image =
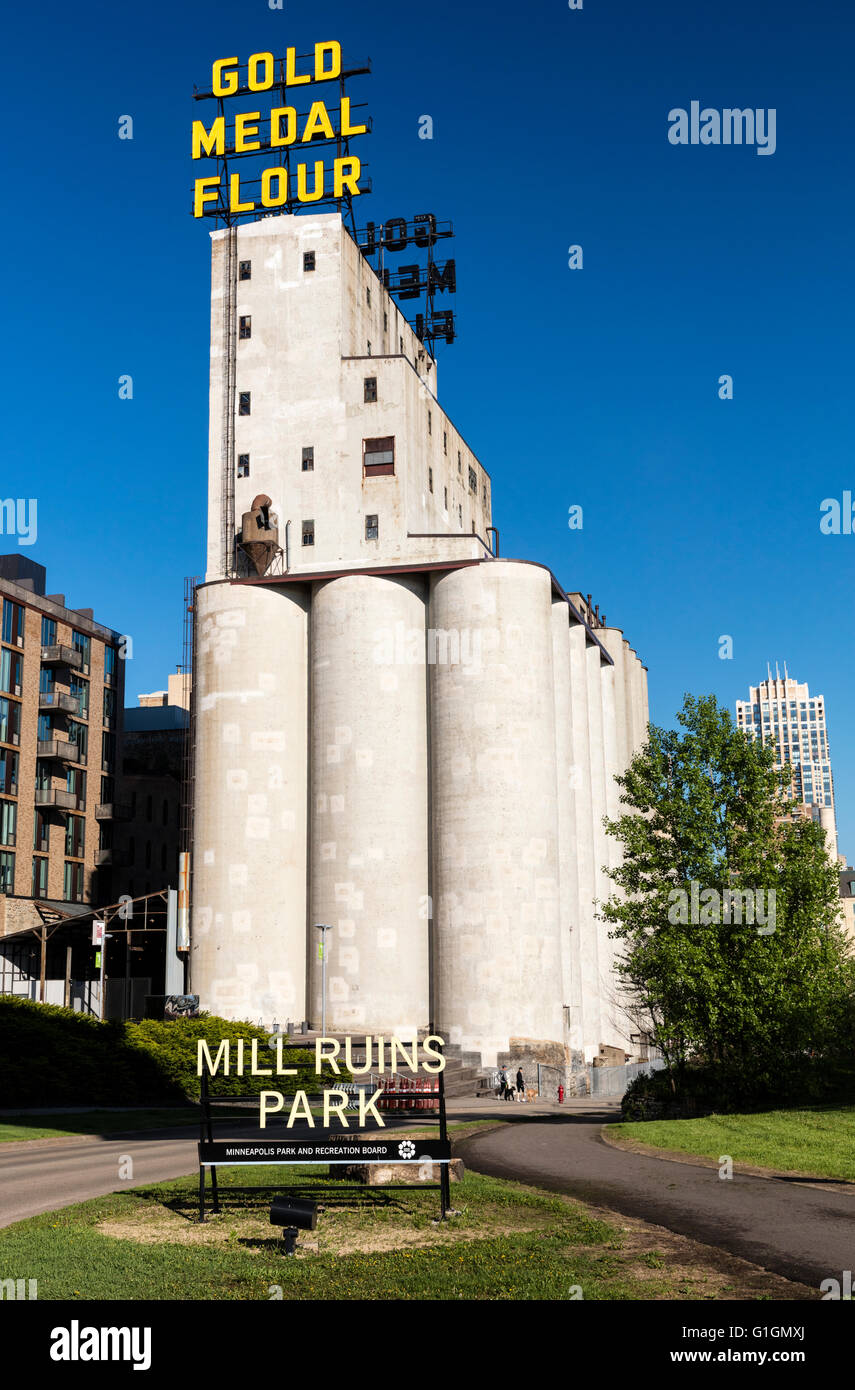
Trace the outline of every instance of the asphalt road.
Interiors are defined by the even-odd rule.
[[[584,1107],[550,1115],[511,1113],[508,1127],[464,1140],[457,1149],[468,1168],[495,1176],[536,1184],[645,1220],[730,1252],[785,1277],[818,1288],[822,1280],[855,1269],[855,1195],[808,1185],[796,1180],[751,1177],[735,1174],[731,1181],[720,1179],[717,1170],[614,1149],[601,1138],[602,1125],[618,1118],[615,1105],[588,1101]]]
[[[48,1140],[23,1143],[0,1144],[0,1227],[33,1216],[116,1190],[165,1180],[193,1172],[198,1167],[197,1128],[179,1132],[193,1137],[164,1139],[162,1131],[115,1139]],[[132,1178],[121,1179],[119,1175],[122,1156],[129,1156],[133,1161]]]

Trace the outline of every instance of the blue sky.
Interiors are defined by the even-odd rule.
[[[652,720],[670,724],[685,692],[713,692],[730,706],[778,660],[827,701],[841,849],[855,856],[855,768],[851,631],[855,536],[820,534],[820,501],[855,489],[852,441],[851,61],[855,16],[837,0],[727,0],[706,8],[675,0],[586,0],[580,12],[559,1],[418,7],[242,3],[69,6],[50,1],[6,16],[7,208],[5,238],[7,442],[4,494],[39,498],[39,542],[25,552],[48,567],[48,586],[135,639],[127,694],[160,687],[181,657],[183,575],[203,571],[207,442],[208,234],[190,215],[192,86],[206,82],[213,58],[340,38],[348,58],[372,57],[373,71],[352,93],[371,107],[375,133],[363,143],[374,183],[361,220],[430,210],[456,224],[458,342],[440,350],[440,399],[490,471],[502,552],[549,563],[565,587],[588,590],[649,666]],[[674,147],[667,140],[667,111],[690,105],[776,108],[777,152],[764,158],[748,147]],[[133,374],[134,400],[118,400],[118,376]],[[118,117],[133,115],[134,141],[117,139]],[[568,245],[583,245],[584,270],[568,269]],[[418,140],[419,115],[434,117],[434,140]],[[583,505],[584,530],[567,528],[569,505]],[[721,374],[733,376],[734,400],[717,399]],[[733,637],[733,660],[718,659],[721,635]]]

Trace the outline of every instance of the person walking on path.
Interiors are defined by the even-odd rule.
[[[525,1096],[525,1083],[521,1068],[518,1068],[516,1078],[517,1100],[521,1102]]]

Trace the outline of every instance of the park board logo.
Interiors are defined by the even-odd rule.
[[[399,1155],[403,1159],[412,1159],[415,1155],[416,1150],[414,1145],[410,1140],[405,1140],[399,1143],[398,1148]]]
[[[80,1326],[79,1320],[73,1319],[69,1327],[55,1327],[51,1332],[50,1358],[56,1361],[133,1361],[133,1371],[150,1369],[151,1363],[151,1328],[145,1328]]]

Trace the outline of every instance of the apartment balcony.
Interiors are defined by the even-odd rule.
[[[65,666],[80,670],[83,664],[83,658],[81,653],[72,647],[62,644],[55,644],[48,646],[42,646],[41,651],[41,661],[43,665],[54,666]]]
[[[56,789],[37,789],[35,793],[35,805],[62,810],[74,810],[78,809],[79,798],[77,793]]]
[[[95,810],[96,821],[106,820],[127,821],[131,820],[131,808],[129,804],[118,802],[110,802],[96,805]]]
[[[78,745],[68,740],[53,739],[38,742],[37,749],[39,758],[48,760],[55,759],[74,764],[78,764],[84,761]]]
[[[94,862],[96,867],[128,867],[130,863],[126,849],[106,848],[96,850]]]
[[[80,696],[58,691],[39,692],[39,710],[47,712],[59,711],[79,716],[82,715]]]

